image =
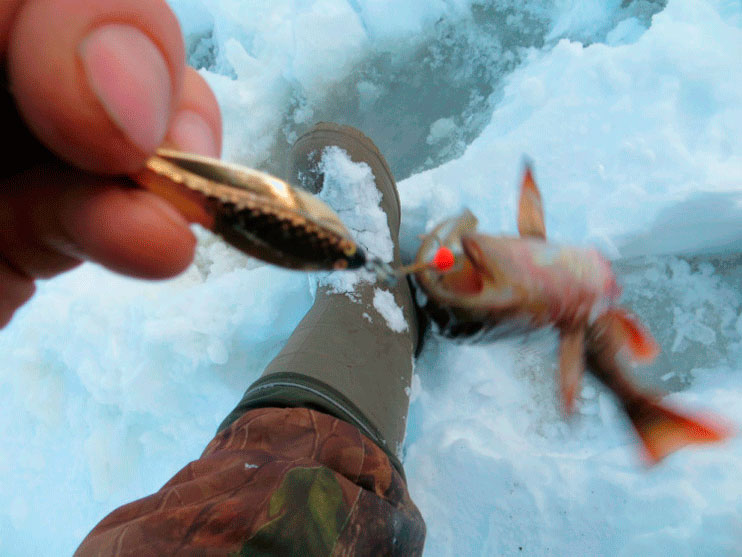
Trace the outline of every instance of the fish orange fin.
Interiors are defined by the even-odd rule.
[[[685,446],[693,444],[705,444],[719,442],[731,436],[733,432],[732,427],[721,419],[711,415],[690,417],[679,413],[648,399],[643,399],[627,406],[627,413],[642,442],[649,465],[654,465],[673,452]]]
[[[526,163],[522,183],[519,204],[518,223],[518,230],[521,236],[530,236],[545,239],[546,234],[541,196],[539,190],[534,181],[530,164]]]
[[[574,408],[574,401],[579,390],[584,369],[584,353],[585,331],[584,327],[567,331],[562,331],[559,352],[560,387],[566,415],[571,415]]]
[[[607,311],[619,327],[619,333],[624,340],[624,345],[628,347],[631,355],[636,362],[647,363],[653,361],[660,351],[657,343],[647,329],[640,323],[638,319],[630,314],[622,308],[613,308]]]

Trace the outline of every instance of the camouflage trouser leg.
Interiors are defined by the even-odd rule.
[[[332,416],[304,408],[260,408],[247,412],[216,436],[199,459],[187,465],[157,493],[121,507],[102,520],[82,543],[76,555],[124,555],[141,557],[169,555],[316,556],[414,556],[422,554],[425,528],[421,515],[409,496],[404,481],[383,451],[351,425]]]

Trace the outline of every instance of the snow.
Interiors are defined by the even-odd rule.
[[[391,260],[393,245],[389,234],[386,215],[379,206],[382,197],[374,182],[375,178],[369,165],[363,162],[354,163],[346,151],[336,146],[332,146],[324,148],[318,167],[324,175],[323,184],[319,197],[336,211],[346,225],[365,249],[386,260]]]
[[[276,0],[270,3],[234,0],[170,0],[183,26],[189,59],[213,86],[224,112],[226,159],[280,173],[290,143],[317,120],[333,120],[359,126],[378,143],[400,181],[403,257],[410,260],[419,243],[417,236],[467,206],[478,216],[482,232],[515,234],[516,192],[523,154],[531,156],[543,197],[548,235],[555,241],[599,248],[613,259],[624,291],[623,303],[643,319],[664,349],[654,364],[634,371],[645,386],[671,392],[667,403],[720,413],[739,428],[742,423],[742,184],[742,9],[738,0],[551,1],[536,3],[497,1]],[[199,246],[195,263],[176,280],[148,283],[115,276],[91,264],[39,285],[38,293],[0,334],[0,474],[0,500],[0,555],[69,555],[93,526],[118,505],[153,492],[204,449],[222,419],[279,349],[310,305],[318,281],[348,292],[355,275],[306,275],[273,268],[240,255],[198,228]],[[649,471],[643,467],[633,437],[612,398],[596,383],[586,379],[573,419],[564,419],[555,393],[555,335],[546,332],[483,346],[462,346],[431,337],[415,364],[404,459],[410,490],[428,525],[426,557],[473,555],[736,555],[742,547],[742,442],[738,436],[721,446],[681,451]],[[367,168],[337,149],[324,158],[328,174],[355,187],[328,188],[323,194],[355,228],[351,232],[388,261],[392,249]]]
[[[393,294],[389,291],[378,288],[374,288],[373,306],[385,320],[386,324],[392,331],[400,333],[409,329],[408,323],[404,318],[401,308],[396,303]]]
[[[355,241],[361,246],[368,256],[390,262],[393,257],[393,246],[386,215],[380,206],[382,195],[375,185],[373,172],[367,163],[354,163],[346,151],[336,146],[324,148],[318,167],[324,175],[323,185],[319,198],[333,208],[350,232]],[[342,292],[350,295],[359,281],[373,281],[374,277],[371,272],[363,270],[355,273],[327,273],[319,275],[317,283],[335,292]]]

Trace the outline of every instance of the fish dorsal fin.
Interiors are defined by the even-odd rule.
[[[574,401],[580,388],[581,380],[584,369],[584,353],[585,331],[584,327],[578,328],[561,332],[559,355],[560,377],[560,388],[566,415],[571,415],[574,408]]]
[[[529,163],[526,163],[522,182],[519,205],[518,222],[518,230],[521,236],[527,236],[545,239],[545,228],[543,210],[541,196],[539,190],[534,181],[531,167]]]

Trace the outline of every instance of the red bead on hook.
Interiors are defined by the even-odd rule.
[[[402,276],[419,271],[426,268],[434,270],[438,272],[445,272],[451,269],[455,263],[455,257],[452,251],[447,246],[441,246],[436,252],[432,260],[428,262],[420,262],[398,268],[393,272],[397,276]]]
[[[455,260],[453,252],[447,246],[441,246],[435,254],[430,264],[439,271],[446,271],[453,267]]]

